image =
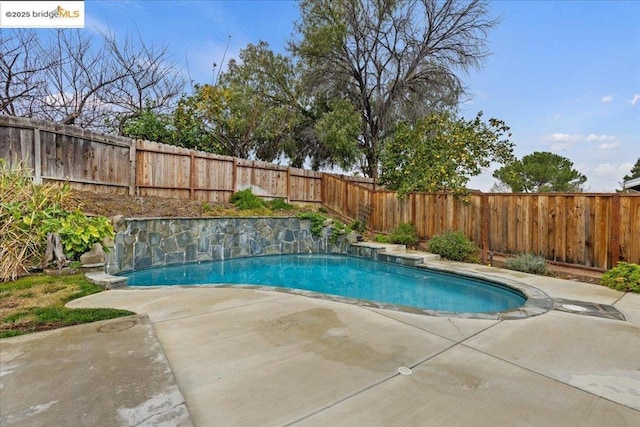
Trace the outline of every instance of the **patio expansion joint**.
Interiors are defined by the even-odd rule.
[[[426,332],[441,338],[454,342],[458,343],[463,342],[506,320],[503,319],[494,319],[495,323],[488,326],[465,338],[458,326],[452,321],[460,318],[446,318],[449,322],[464,338],[458,341],[442,335],[435,332],[405,321],[396,318],[380,311],[368,307],[362,307],[372,312],[392,320],[423,332]],[[433,317],[441,319],[444,317],[437,316]],[[473,320],[479,320],[477,319],[470,319]]]
[[[621,296],[614,301],[611,305],[614,306],[622,300],[629,292],[624,292]]]
[[[548,375],[534,370],[525,366],[523,366],[493,354],[468,345],[462,342],[457,344],[459,344],[466,348],[496,359],[506,363],[510,365],[524,370],[535,375],[552,381],[559,384],[572,388],[577,391],[585,393],[595,397],[635,411],[640,413],[640,410],[592,392],[570,384]]]
[[[285,426],[291,426],[310,418],[366,392],[388,381],[404,374],[397,372],[386,377],[337,400],[325,406],[285,424]],[[467,337],[463,340],[458,342],[424,329],[408,323],[369,309],[369,310],[402,324],[415,328],[422,332],[428,333],[451,342],[451,345],[417,362],[412,365],[408,366],[412,370],[434,358],[460,345],[465,341],[470,339],[483,332],[503,322],[503,319]],[[471,348],[469,347],[465,345],[466,348]]]

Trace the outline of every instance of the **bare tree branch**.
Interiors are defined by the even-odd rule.
[[[0,113],[7,115],[31,117],[35,115],[34,103],[42,94],[42,89],[44,85],[43,71],[56,65],[48,52],[40,49],[37,34],[32,30],[16,30],[12,31],[0,30],[0,83],[0,90],[1,94],[0,103]]]
[[[121,41],[112,34],[93,36],[87,32],[64,29],[51,33],[49,37],[38,38],[35,32],[20,30],[1,30],[0,91],[1,97],[0,110],[2,114],[34,117],[103,131],[115,128],[121,134],[126,121],[138,115],[145,108],[161,111],[174,106],[185,85],[179,70],[169,58],[166,48],[157,49],[126,35]]]

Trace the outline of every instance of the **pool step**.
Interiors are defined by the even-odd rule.
[[[97,285],[102,286],[106,289],[112,289],[126,286],[127,281],[127,277],[109,275],[109,274],[102,272],[86,272],[85,277],[91,282]]]
[[[431,261],[436,261],[440,259],[440,255],[413,250],[407,251],[406,246],[397,244],[388,244],[373,242],[360,242],[352,245],[362,248],[364,248],[375,251],[377,259],[388,262],[414,266],[422,264]],[[368,256],[362,253],[358,255],[367,257]]]
[[[406,246],[399,244],[393,244],[373,242],[359,242],[351,245],[356,246],[375,249],[386,252],[402,253],[406,252]]]

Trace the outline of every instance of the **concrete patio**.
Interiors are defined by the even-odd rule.
[[[628,321],[596,317],[600,314],[587,309],[570,312],[559,306],[541,315],[518,320],[492,320],[434,317],[373,308],[272,291],[228,288],[184,287],[112,290],[73,301],[70,307],[116,307],[135,311],[138,316],[1,340],[0,345],[0,425],[172,425],[227,426],[337,425],[352,426],[531,425],[640,426],[640,295],[620,293],[603,287],[480,266],[437,261],[441,265],[515,279],[539,288],[556,301],[586,302],[615,307]]]

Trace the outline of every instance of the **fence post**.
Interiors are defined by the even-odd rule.
[[[482,260],[484,263],[488,259],[489,245],[489,195],[485,193],[482,196],[481,208],[482,210],[482,227],[481,231],[482,247]]]
[[[232,193],[236,192],[237,188],[236,189],[237,181],[237,175],[238,163],[237,158],[233,158],[232,180]]]
[[[287,166],[286,173],[286,198],[287,198],[286,202],[290,204],[291,198],[291,168]]]
[[[610,266],[606,266],[611,268],[615,267],[620,260],[620,226],[621,222],[620,207],[620,195],[616,193],[612,198],[612,205],[611,207],[612,211],[611,215],[612,215],[610,235],[610,251],[611,255]]]
[[[417,222],[416,203],[416,194],[413,192],[409,194],[410,203],[408,207],[411,209],[410,214],[410,222],[417,228],[415,229],[419,229]]]
[[[138,141],[131,138],[129,151],[130,171],[129,187],[128,191],[130,196],[134,196],[136,191],[137,181],[137,158],[136,151]]]
[[[195,156],[193,152],[191,152],[190,155],[190,175],[189,179],[190,195],[190,199],[193,200],[195,199],[195,186],[196,182],[195,165]]]
[[[345,189],[343,197],[343,202],[342,211],[343,209],[342,215],[345,217],[349,218],[348,211],[348,202],[349,184],[347,180],[341,179],[342,183],[344,183],[345,187],[344,186]]]
[[[34,183],[40,185],[38,184],[42,184],[42,165],[41,148],[40,129],[36,127],[33,129],[34,135]]]

